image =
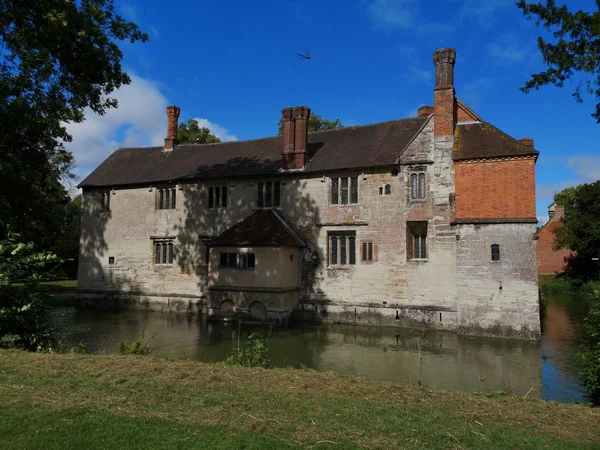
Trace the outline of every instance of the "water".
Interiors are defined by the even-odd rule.
[[[117,352],[119,341],[130,343],[139,336],[146,326],[146,338],[154,337],[152,344],[154,356],[176,359],[185,359],[213,362],[225,360],[227,355],[253,331],[269,334],[269,344],[273,365],[283,367],[302,367],[401,383],[422,384],[443,389],[471,391],[503,391],[564,402],[578,402],[582,400],[584,391],[577,377],[578,368],[573,361],[581,323],[589,307],[586,301],[570,297],[553,296],[549,300],[541,342],[533,342],[459,336],[455,333],[346,325],[319,325],[297,324],[284,329],[245,324],[238,329],[238,324],[208,322],[205,317],[142,311],[121,311],[63,308],[56,309],[57,319],[73,343],[86,342],[90,352]]]

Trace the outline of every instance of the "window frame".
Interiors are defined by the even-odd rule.
[[[177,210],[177,186],[163,186],[154,188],[156,192],[155,197],[155,210]]]
[[[361,241],[360,246],[361,259],[361,264],[371,264],[378,261],[378,245],[373,242],[375,241],[369,240],[364,240],[366,241]]]
[[[497,263],[501,262],[501,246],[498,244],[493,244],[490,246],[491,254],[491,262]]]
[[[212,185],[208,186],[207,193],[207,209],[219,209],[228,207],[229,194],[228,193],[228,185]]]
[[[428,221],[408,221],[406,224],[407,237],[406,242],[407,261],[428,261],[430,250],[428,243]]]
[[[410,172],[408,178],[408,188],[409,200],[413,202],[423,201],[427,200],[427,179],[426,170],[422,169],[415,169]]]
[[[282,182],[277,180],[269,180],[267,181],[263,181],[257,182],[257,208],[281,208],[281,190]],[[266,202],[268,198],[269,202]]]
[[[356,231],[331,231],[327,233],[327,256],[328,268],[342,268],[356,266],[358,262],[357,253],[357,248]]]
[[[359,204],[359,176],[340,176],[336,177],[330,177],[329,188],[329,197],[330,205],[337,206],[342,206],[355,205]]]
[[[256,256],[255,252],[219,252],[219,263],[218,267],[219,269],[248,270],[255,270],[256,266]],[[222,263],[226,260],[225,264]]]
[[[97,192],[98,199],[97,204],[98,211],[102,213],[111,211],[111,200],[112,190],[102,190]]]
[[[172,267],[175,263],[175,257],[174,244],[173,239],[153,239],[152,246],[153,244],[153,265],[163,267],[167,266]]]

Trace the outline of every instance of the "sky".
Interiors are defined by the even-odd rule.
[[[275,135],[282,107],[308,105],[313,112],[331,120],[339,118],[345,126],[366,124],[415,116],[419,106],[432,104],[434,81],[433,50],[449,46],[456,49],[455,94],[483,118],[515,138],[532,137],[540,154],[536,168],[537,216],[544,222],[554,193],[572,185],[600,180],[600,126],[591,116],[597,101],[588,94],[580,104],[571,97],[577,85],[587,79],[579,74],[562,88],[550,86],[525,94],[519,90],[532,74],[546,69],[536,46],[537,36],[549,34],[524,16],[511,0],[261,0],[253,2],[233,0],[182,0],[175,2],[152,0],[114,0],[119,15],[138,24],[150,37],[148,43],[122,43],[124,68],[133,81],[111,95],[119,101],[119,107],[100,117],[88,111],[84,123],[67,125],[74,140],[66,146],[75,154],[76,172],[80,181],[118,147],[162,145],[166,132],[166,105],[175,104],[181,108],[180,120],[197,119],[222,140],[243,140]],[[595,12],[595,0],[570,0],[569,8]],[[296,56],[309,51],[310,61]]]

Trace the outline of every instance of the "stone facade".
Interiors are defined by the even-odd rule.
[[[83,186],[83,216],[78,288],[95,305],[201,312],[225,318],[235,311],[253,319],[283,321],[291,315],[303,319],[396,326],[422,326],[508,337],[539,338],[540,330],[537,283],[535,225],[527,222],[529,211],[521,210],[523,202],[517,198],[495,217],[478,212],[473,205],[490,204],[487,192],[481,192],[475,201],[463,173],[467,164],[455,162],[455,137],[456,117],[474,119],[474,114],[454,98],[454,88],[450,85],[436,90],[434,110],[427,109],[428,118],[394,163],[314,172],[304,171],[299,164],[271,175],[214,177],[130,186]],[[218,250],[210,247],[212,240],[251,215],[258,207],[259,183],[280,182],[280,212],[297,231],[306,247],[299,249],[274,248],[268,264],[261,266],[257,258],[255,274],[229,275],[218,267]],[[358,202],[340,205],[332,200],[332,187],[342,179],[357,179]],[[523,185],[528,206],[534,194],[533,158],[521,163],[528,177]],[[277,251],[298,262],[294,270],[278,277]],[[208,193],[216,188],[226,191],[227,207],[209,207]],[[161,188],[176,196],[175,209],[157,209]],[[451,84],[453,59],[445,49],[441,63],[446,74],[438,81]],[[492,261],[490,245],[500,245],[500,261]],[[478,161],[480,177],[491,178],[481,167],[491,167],[489,161]],[[343,239],[345,264],[333,263],[341,249]],[[303,158],[310,156],[311,144],[301,138],[297,148],[309,147]],[[238,246],[244,250],[268,255],[269,250]],[[454,215],[470,208],[474,210],[463,215],[460,221]],[[291,148],[292,128],[285,138]],[[101,201],[109,193],[110,208]],[[284,151],[282,165],[291,164]],[[436,116],[443,117],[443,124],[436,126]],[[349,129],[324,133],[353,132]],[[283,115],[294,116],[287,108]],[[508,158],[501,163],[512,164]]]

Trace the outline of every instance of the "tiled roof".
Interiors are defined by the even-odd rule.
[[[278,174],[281,168],[282,138],[277,136],[262,139],[201,145],[195,144],[178,145],[170,152],[163,151],[163,147],[129,148],[118,149],[84,180],[80,183],[80,187],[134,185],[191,179]],[[411,118],[369,125],[340,128],[333,130],[308,134],[308,151],[309,161],[304,170],[305,174],[331,170],[383,166],[396,164],[400,155],[420,131],[428,119],[424,118]]]
[[[458,160],[530,155],[537,156],[539,152],[513,138],[487,122],[478,122],[458,125],[455,130],[455,137],[453,159]]]
[[[258,209],[250,216],[233,226],[211,241],[210,245],[215,246],[284,246],[305,247],[304,243],[289,224],[285,220],[281,212],[271,209]]]

